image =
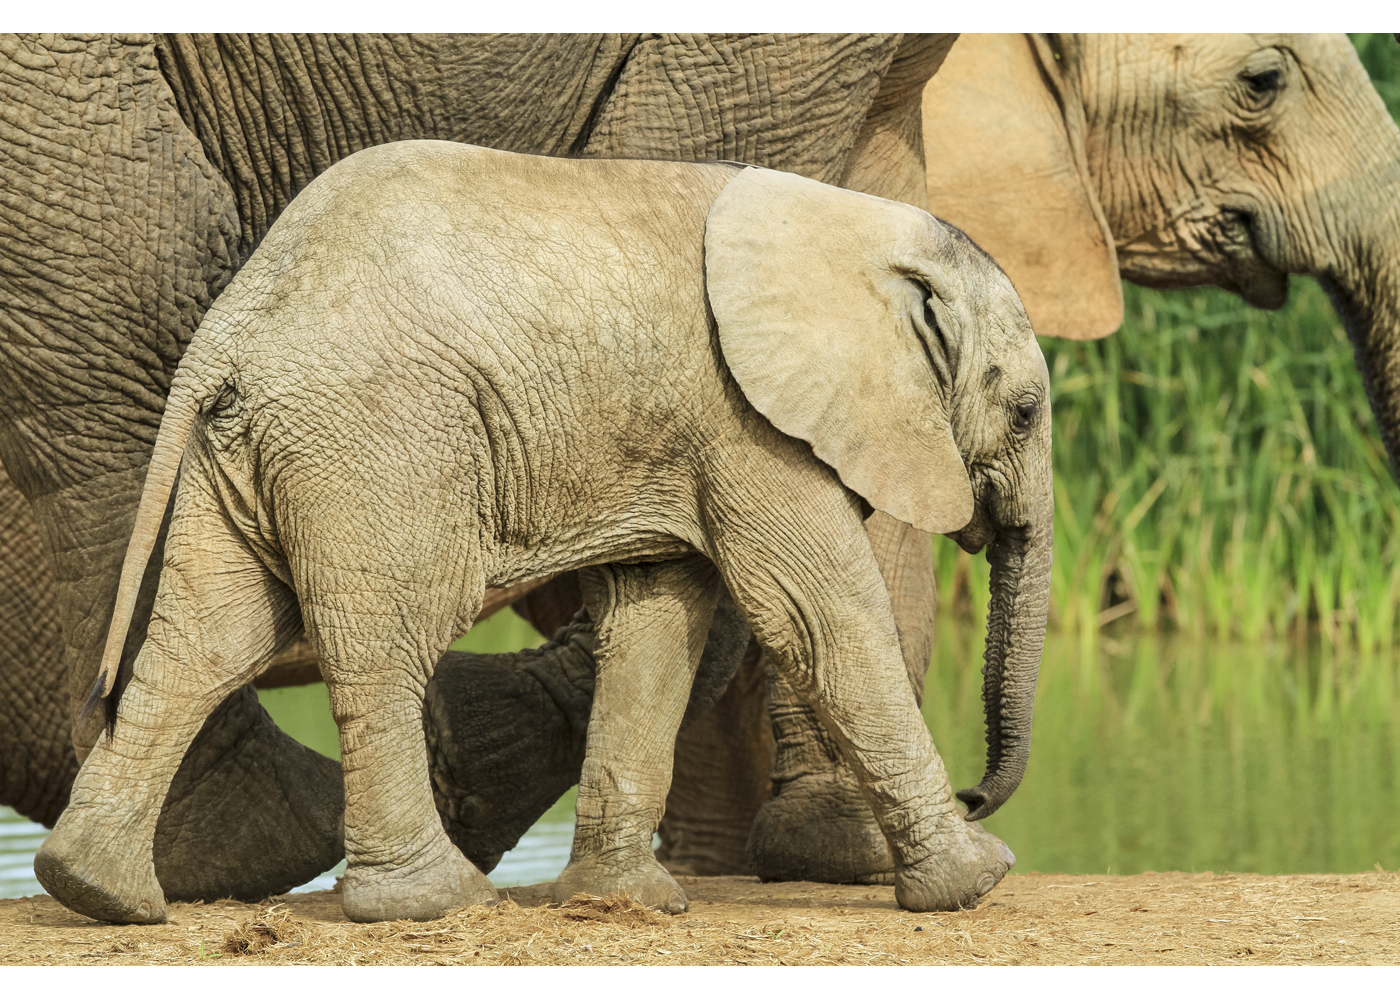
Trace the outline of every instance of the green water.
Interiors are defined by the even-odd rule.
[[[1397,659],[1393,653],[1364,655],[1315,642],[1303,648],[1288,644],[1220,642],[1143,633],[1081,641],[1052,633],[1047,640],[1038,689],[1031,760],[1025,779],[1011,801],[985,823],[1017,852],[1019,871],[1136,873],[1149,870],[1288,872],[1346,872],[1400,865],[1400,827],[1396,823],[1397,764],[1400,760],[1400,704],[1396,701]],[[957,788],[973,784],[981,775],[980,678],[972,667],[980,658],[980,637],[971,629],[944,629],[930,675],[924,713]]]
[[[1138,873],[1146,870],[1310,872],[1400,868],[1400,826],[1396,822],[1400,747],[1400,658],[1391,653],[1359,653],[1316,640],[1309,644],[1221,642],[1147,632],[1123,632],[1082,639],[1053,632],[1047,638],[1036,704],[1033,748],[1026,778],[1010,802],[985,823],[1017,852],[1017,871]],[[978,625],[945,616],[928,678],[924,714],[957,789],[977,783],[983,763],[980,693],[981,633]],[[323,685],[261,693],[275,719],[300,740],[325,752],[336,748]],[[524,622],[508,612],[478,626],[460,646],[486,652],[531,645],[539,639]],[[555,822],[571,817],[571,795],[546,817]]]

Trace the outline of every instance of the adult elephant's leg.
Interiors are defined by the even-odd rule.
[[[63,668],[62,641],[53,575],[27,500],[22,496],[0,466],[0,803],[44,825],[53,826],[66,804],[79,764],[71,746],[66,679]]]
[[[750,641],[734,678],[717,703],[677,736],[673,778],[659,832],[662,841],[656,855],[672,873],[692,875],[728,875],[749,873],[745,852],[752,822],[762,804],[770,797],[775,752],[762,653],[757,643]]]
[[[27,497],[54,573],[72,718],[89,693],[108,629],[120,569],[171,375],[200,318],[237,265],[240,226],[229,190],[178,116],[147,36],[48,38],[0,38],[0,124],[13,139],[0,143],[0,229],[9,265],[0,269],[0,452],[17,488]],[[158,866],[171,898],[256,898],[291,887],[335,863],[340,856],[338,768],[287,741],[248,693],[229,700],[204,727],[166,800],[157,836],[164,852]],[[100,717],[72,731],[74,749],[84,758],[100,734]],[[134,654],[144,630],[149,600],[139,611],[128,652]],[[210,878],[210,856],[225,858],[226,869]]]

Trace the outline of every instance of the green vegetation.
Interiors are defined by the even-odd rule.
[[[1197,635],[1233,636],[1247,640],[1318,630],[1327,642],[1386,648],[1394,642],[1400,593],[1400,495],[1373,420],[1347,337],[1321,289],[1312,280],[1293,278],[1290,304],[1276,314],[1255,310],[1221,290],[1201,289],[1164,293],[1127,286],[1124,329],[1103,341],[1084,343],[1042,339],[1052,383],[1057,511],[1051,629],[1091,632],[1116,617],[1131,615],[1145,628],[1169,625]],[[943,607],[965,612],[986,607],[986,562],[970,560],[945,539],[935,541]],[[1393,114],[1400,113],[1400,46],[1390,34],[1352,35],[1364,64]]]
[[[1322,291],[1311,280],[1295,280],[1292,301],[1278,314],[1254,310],[1216,289],[1161,293],[1127,287],[1127,319],[1123,331],[1100,342],[1041,341],[1052,376],[1057,511],[1052,628],[1087,630],[1130,612],[1146,628],[1166,623],[1188,631],[1253,639],[1318,624],[1329,639],[1390,646],[1400,590],[1400,496],[1373,421],[1349,343]],[[937,543],[946,606],[985,605],[986,564],[960,556],[951,542]]]

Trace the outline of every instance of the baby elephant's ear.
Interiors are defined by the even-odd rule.
[[[932,260],[947,260],[950,238],[940,222],[909,206],[840,189],[787,173],[749,167],[725,187],[708,212],[705,242],[707,291],[727,365],[749,402],[782,432],[809,442],[817,456],[836,470],[842,481],[876,508],[924,530],[943,534],[964,527],[972,515],[971,485],[949,425],[956,359],[927,306],[930,283],[941,285],[941,299],[962,282],[942,280]]]

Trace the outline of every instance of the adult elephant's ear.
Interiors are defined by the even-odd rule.
[[[1123,322],[1123,299],[1115,247],[1085,159],[1085,119],[1080,99],[1051,37],[1014,34],[964,35],[956,42],[940,70],[924,89],[922,109],[929,211],[959,227],[997,260],[1014,284],[1037,334],[1091,340],[1113,333]]]
[[[705,237],[706,285],[726,364],[749,402],[779,430],[810,443],[817,457],[835,469],[842,481],[876,508],[925,530],[943,534],[964,527],[972,515],[971,485],[950,428],[954,359],[946,357],[949,346],[936,328],[925,338],[931,249],[950,243],[946,228],[924,212],[902,204],[839,189],[788,173],[749,167],[725,187],[708,212]]]

